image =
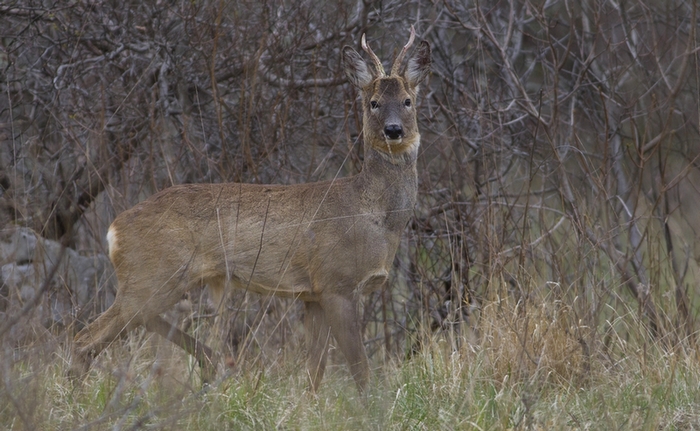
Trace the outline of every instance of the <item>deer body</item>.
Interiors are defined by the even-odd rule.
[[[166,271],[162,280],[177,278],[177,284],[167,284],[168,289],[149,288],[138,292],[160,303],[167,303],[163,295],[180,297],[190,287],[201,284],[215,284],[226,280],[236,287],[260,293],[316,301],[323,292],[351,294],[361,285],[366,274],[388,273],[402,232],[412,213],[416,194],[416,177],[415,166],[389,166],[381,169],[393,172],[394,184],[389,184],[376,177],[364,174],[329,182],[285,186],[242,184],[189,184],[170,187],[117,216],[110,229],[110,258],[125,278],[136,278],[142,274],[151,281],[159,267]],[[120,289],[120,294],[126,294],[131,283]],[[154,248],[168,253],[153,254]]]
[[[344,48],[346,71],[351,81],[362,90],[364,115],[365,158],[362,171],[354,176],[331,181],[293,185],[219,184],[189,184],[169,187],[121,214],[111,224],[108,234],[109,252],[119,283],[116,301],[106,312],[75,336],[73,368],[83,373],[92,358],[122,333],[141,325],[168,338],[195,356],[203,367],[203,380],[212,379],[214,371],[214,356],[210,349],[166,322],[159,315],[169,309],[192,287],[206,284],[219,304],[228,285],[266,295],[275,295],[303,300],[306,305],[304,321],[308,354],[307,366],[312,390],[317,389],[325,368],[329,338],[331,333],[345,356],[360,391],[365,388],[369,375],[369,368],[360,332],[358,301],[360,295],[380,287],[385,283],[404,228],[409,220],[416,201],[417,185],[416,161],[420,138],[414,107],[418,84],[429,70],[430,49],[424,41],[402,75],[394,73],[386,77],[376,56],[363,42],[363,47],[373,58],[376,67],[373,73],[357,53],[349,47]],[[413,38],[412,31],[411,39],[396,61],[401,61]]]

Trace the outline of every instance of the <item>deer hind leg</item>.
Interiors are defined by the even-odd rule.
[[[94,321],[84,328],[75,336],[72,351],[72,357],[70,373],[72,377],[78,378],[84,375],[87,371],[94,357],[96,356],[121,334],[127,331],[132,327],[132,323],[123,318],[119,301],[115,301],[113,305]]]
[[[321,303],[327,322],[330,326],[333,335],[340,349],[343,353],[348,363],[351,372],[360,393],[364,392],[367,386],[369,379],[369,366],[360,330],[359,314],[356,301],[337,295],[324,298]]]
[[[216,373],[216,362],[214,353],[210,348],[193,337],[163,319],[159,316],[154,316],[144,324],[147,330],[158,334],[164,338],[172,342],[194,357],[198,362],[202,371],[201,379],[203,383],[210,383],[214,380]]]
[[[328,348],[329,340],[331,335],[329,326],[326,321],[325,314],[319,303],[315,302],[305,302],[304,328],[307,351],[307,370],[309,378],[309,389],[313,392],[317,391],[324,374],[328,353]]]
[[[159,290],[140,289],[147,283],[134,283],[120,286],[113,305],[94,321],[80,331],[74,338],[71,369],[70,374],[75,377],[82,376],[88,369],[94,357],[107,347],[118,337],[139,326],[155,318],[156,322],[152,326],[157,333],[162,327],[158,321],[160,313],[173,306],[186,290],[177,285],[163,284]]]

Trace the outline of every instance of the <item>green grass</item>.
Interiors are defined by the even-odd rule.
[[[137,334],[107,349],[98,359],[83,383],[74,384],[65,376],[69,361],[58,343],[44,343],[21,350],[4,351],[0,397],[0,430],[109,429],[258,430],[266,429],[313,430],[433,430],[576,429],[605,430],[700,430],[700,365],[696,351],[678,346],[672,350],[651,342],[641,330],[633,338],[644,343],[625,342],[621,336],[607,346],[592,339],[588,356],[575,338],[575,329],[565,307],[557,311],[550,306],[530,307],[525,315],[500,303],[482,311],[479,335],[469,337],[424,335],[423,350],[409,359],[373,364],[373,381],[366,397],[359,396],[343,362],[331,364],[318,395],[307,394],[302,351],[293,349],[284,356],[290,360],[252,361],[206,390],[201,390],[192,361],[182,353],[149,337]],[[634,319],[628,318],[628,328],[633,328]]]

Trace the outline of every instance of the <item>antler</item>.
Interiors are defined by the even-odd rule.
[[[399,74],[399,70],[400,68],[406,53],[413,43],[415,38],[415,30],[413,25],[411,25],[411,30],[409,39],[407,43],[396,58],[392,66],[391,71],[391,75],[394,76]]]
[[[366,42],[365,34],[363,34],[361,40],[361,45],[364,51],[368,53],[372,59],[376,71],[380,78],[381,77],[386,76],[384,69],[380,60],[368,45]]]

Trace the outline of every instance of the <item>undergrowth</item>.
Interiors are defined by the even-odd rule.
[[[13,430],[34,429],[190,429],[194,430],[285,429],[445,429],[501,430],[506,429],[700,429],[700,367],[695,351],[678,345],[670,348],[650,339],[631,315],[619,317],[627,322],[626,328],[641,328],[632,344],[626,335],[616,334],[618,341],[605,343],[585,333],[565,306],[554,304],[514,304],[501,300],[483,308],[478,331],[464,327],[451,333],[423,334],[422,349],[409,357],[373,362],[373,380],[368,393],[360,397],[342,361],[331,364],[318,395],[307,393],[302,351],[287,354],[289,361],[245,362],[225,373],[213,386],[202,388],[198,381],[196,366],[183,353],[145,333],[138,333],[104,351],[82,383],[67,378],[68,359],[64,352],[69,344],[49,343],[3,353],[0,427]]]

